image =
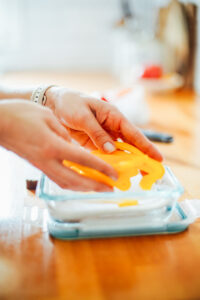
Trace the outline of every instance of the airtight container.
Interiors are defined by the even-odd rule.
[[[62,189],[46,176],[42,175],[37,193],[46,203],[48,211],[48,226],[50,234],[56,238],[67,239],[74,239],[121,236],[139,235],[160,233],[175,232],[183,230],[175,225],[173,227],[169,221],[174,210],[177,209],[177,201],[183,192],[183,188],[178,181],[172,172],[169,167],[165,167],[165,173],[162,179],[156,182],[150,191],[142,190],[139,185],[142,176],[139,174],[131,179],[131,187],[126,193],[114,188],[114,192],[106,192],[102,193],[96,192],[75,192],[70,190]],[[180,212],[180,219],[182,217]]]

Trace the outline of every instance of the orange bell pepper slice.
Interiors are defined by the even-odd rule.
[[[161,163],[149,157],[145,154],[135,147],[129,144],[121,142],[115,142],[116,147],[118,150],[111,154],[107,154],[98,150],[93,151],[92,153],[108,163],[118,172],[118,179],[115,181],[109,177],[102,173],[94,169],[84,166],[80,165],[76,163],[65,160],[64,159],[63,164],[79,174],[95,180],[117,188],[123,191],[127,191],[131,187],[131,183],[130,179],[135,176],[141,171],[145,174],[140,181],[140,185],[142,189],[147,190],[151,189],[152,185],[159,179],[161,179],[164,174],[165,170]]]

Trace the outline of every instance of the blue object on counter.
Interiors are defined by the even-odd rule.
[[[172,143],[174,140],[173,136],[172,136],[168,134],[155,131],[149,130],[142,130],[143,134],[150,140],[155,142],[168,143]]]

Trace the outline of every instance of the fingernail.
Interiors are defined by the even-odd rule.
[[[104,151],[109,153],[114,152],[116,148],[115,147],[112,143],[108,142],[106,142],[103,147]]]

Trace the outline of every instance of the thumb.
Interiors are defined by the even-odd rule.
[[[96,119],[92,113],[91,113],[85,121],[84,124],[84,129],[83,127],[84,132],[88,135],[95,145],[98,148],[105,152],[110,153],[114,151],[115,151],[116,148],[114,142],[110,136],[101,126]]]

